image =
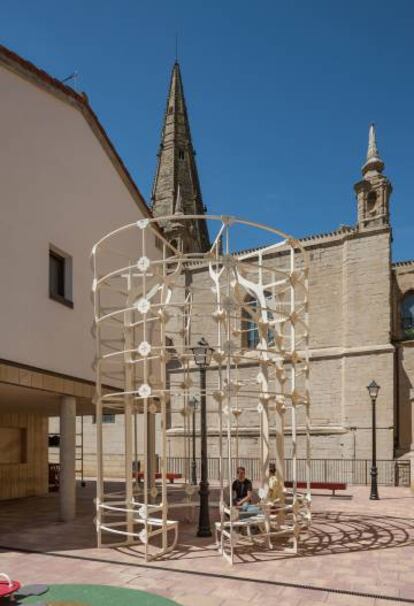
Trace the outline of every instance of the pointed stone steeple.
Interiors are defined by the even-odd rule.
[[[362,168],[363,175],[367,174],[368,172],[373,171],[381,173],[384,168],[384,164],[381,159],[377,148],[376,137],[375,125],[371,123],[369,130],[369,135],[367,155],[366,161]]]
[[[179,205],[178,214],[189,215],[204,215],[205,210],[202,199],[189,122],[185,100],[179,64],[176,62],[173,67],[158,156],[158,163],[153,186],[152,197],[152,205],[154,217],[160,217],[175,214]],[[165,232],[166,237],[185,252],[205,252],[210,246],[207,225],[205,219],[178,222],[171,220],[159,221]],[[183,227],[178,231],[178,225]]]
[[[384,164],[379,154],[376,141],[376,133],[374,124],[371,124],[369,129],[368,146],[366,161],[362,167],[363,180],[358,182],[354,187],[357,196],[358,208],[358,225],[359,229],[363,229],[389,225],[389,201],[392,190],[391,182],[382,174],[384,168]]]

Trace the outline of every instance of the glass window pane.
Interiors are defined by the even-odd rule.
[[[248,349],[255,349],[259,342],[259,333],[257,323],[252,319],[248,310],[244,309],[243,314],[244,317],[243,322],[243,329],[246,335],[245,342]],[[246,301],[247,306],[254,312],[257,307],[257,300],[250,296]],[[274,345],[274,331],[273,327],[269,327],[267,339],[268,345]],[[271,307],[272,298],[271,293],[266,292],[265,295],[268,302],[266,307]],[[271,310],[267,308],[267,316],[269,321],[273,321],[273,314]]]
[[[57,295],[63,297],[65,296],[65,262],[64,258],[50,251],[49,256],[49,283],[50,293],[53,295]]]
[[[401,326],[403,333],[406,338],[410,338],[414,339],[414,293],[408,293],[403,299],[401,305]]]

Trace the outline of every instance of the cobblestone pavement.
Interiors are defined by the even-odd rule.
[[[334,497],[320,493],[313,496],[313,521],[311,529],[301,538],[299,553],[295,556],[275,552],[246,551],[232,568],[216,551],[211,539],[196,539],[193,527],[184,525],[180,533],[180,546],[167,560],[146,564],[139,551],[127,548],[97,550],[92,520],[94,515],[92,500],[94,487],[91,482],[85,489],[79,489],[77,521],[65,524],[58,521],[58,500],[56,495],[0,503],[0,570],[26,583],[93,583],[117,585],[146,590],[172,598],[184,606],[253,606],[265,602],[281,606],[308,605],[387,606],[414,602],[414,494],[407,488],[380,487],[381,501],[369,501],[369,487],[351,487],[342,496]]]

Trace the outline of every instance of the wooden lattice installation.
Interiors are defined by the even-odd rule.
[[[190,400],[195,394],[200,395],[192,349],[206,333],[214,351],[205,389],[209,428],[217,435],[220,469],[218,486],[220,519],[216,524],[216,541],[223,555],[232,563],[239,547],[247,542],[258,543],[265,549],[282,548],[296,551],[300,530],[310,524],[309,449],[308,270],[306,251],[298,241],[273,228],[226,216],[179,216],[180,225],[185,230],[186,220],[208,220],[213,228],[218,225],[216,238],[208,253],[184,253],[172,246],[163,236],[156,219],[144,219],[111,232],[94,246],[92,256],[94,275],[93,290],[97,352],[96,368],[97,374],[96,409],[98,466],[96,520],[99,545],[142,544],[145,558],[161,557],[175,548],[179,537],[179,523],[172,514],[176,508],[195,509],[198,505],[196,488],[191,482],[190,463],[173,487],[168,484],[167,445],[169,427],[181,427],[186,458],[190,462]],[[239,429],[241,425],[258,430],[261,467],[258,510],[254,516],[243,516],[234,504],[231,487],[233,479],[232,462],[238,451]],[[102,425],[103,412],[108,410],[124,414],[124,447],[125,471],[121,489],[109,491],[105,467],[105,431]],[[307,491],[298,492],[296,467],[298,423],[305,429],[307,456]],[[245,252],[237,253],[247,228],[271,239],[271,244]],[[291,434],[293,489],[284,490],[284,434]],[[155,419],[159,421],[158,435],[159,473],[155,464]],[[269,479],[269,462],[276,460],[276,476]],[[291,542],[281,541],[272,539],[288,536]],[[255,372],[245,372],[247,366]]]

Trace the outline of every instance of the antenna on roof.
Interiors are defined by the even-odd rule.
[[[78,78],[79,74],[78,71],[75,71],[70,74],[70,75],[60,81],[63,83],[66,83],[72,80],[73,80],[73,87],[75,91],[78,91]]]
[[[175,62],[178,63],[178,34],[176,31],[175,38]]]

